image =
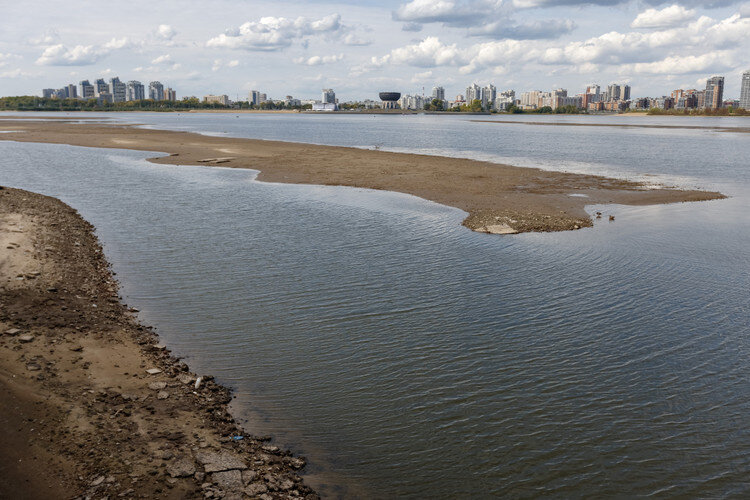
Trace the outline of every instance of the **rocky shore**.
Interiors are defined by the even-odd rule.
[[[0,188],[0,390],[4,397],[0,410],[0,498],[234,498],[319,498],[298,476],[306,461],[272,445],[267,438],[248,436],[228,412],[231,391],[215,382],[209,374],[193,374],[187,365],[172,356],[149,327],[139,324],[133,313],[118,297],[118,287],[91,226],[60,200],[16,189]]]

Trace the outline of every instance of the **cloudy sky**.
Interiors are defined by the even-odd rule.
[[[750,2],[681,0],[677,2],[618,0],[369,0],[361,2],[220,0],[209,2],[193,0],[106,1],[0,0],[0,95],[40,94],[43,87],[58,87],[85,79],[118,76],[123,80],[159,81],[176,89],[179,97],[224,92],[234,99],[257,89],[276,99],[288,95],[303,98],[319,97],[321,87],[333,87],[341,100],[375,98],[379,90],[394,90],[406,93],[429,93],[435,84],[443,85],[451,99],[472,83],[493,83],[501,90],[511,88],[520,91],[566,87],[571,94],[581,92],[587,83],[629,82],[635,96],[662,95],[676,88],[699,88],[711,74],[726,75],[726,97],[738,97],[741,72],[750,68]]]

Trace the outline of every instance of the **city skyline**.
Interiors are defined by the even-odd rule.
[[[224,92],[233,99],[259,88],[276,99],[290,94],[303,98],[318,95],[321,88],[332,88],[353,100],[371,99],[381,90],[401,90],[410,94],[424,87],[427,95],[435,84],[445,88],[447,97],[463,92],[468,82],[493,83],[500,89],[577,89],[589,82],[631,84],[635,95],[664,95],[677,88],[704,88],[709,75],[720,74],[726,76],[725,96],[739,98],[742,74],[750,67],[750,3],[722,1],[707,9],[694,1],[657,3],[609,0],[593,2],[535,0],[491,1],[424,1],[365,3],[353,6],[335,2],[239,3],[223,1],[203,10],[197,2],[149,4],[135,0],[114,17],[109,9],[94,5],[81,9],[68,9],[59,1],[40,1],[39,14],[26,21],[20,4],[4,7],[9,19],[17,19],[0,33],[0,95],[35,94],[55,80],[60,84],[127,74],[127,80],[167,81],[184,96]],[[126,31],[121,25],[140,26]],[[142,14],[148,4],[148,16]]]

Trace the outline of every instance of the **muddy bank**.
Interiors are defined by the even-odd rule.
[[[259,181],[349,186],[402,192],[464,210],[469,214],[462,224],[476,231],[502,233],[570,230],[591,226],[592,222],[584,207],[593,204],[643,205],[717,199],[725,197],[717,192],[668,188],[653,189],[637,182],[598,176],[548,171],[463,159],[284,142],[205,136],[193,133],[143,129],[128,126],[0,119],[0,130],[11,131],[0,135],[0,140],[69,144],[82,146],[166,152],[171,156],[151,159],[155,163],[186,165],[200,165],[255,169],[260,171]]]
[[[0,411],[0,498],[319,498],[298,476],[306,462],[242,430],[228,412],[230,391],[214,382],[210,374],[193,374],[185,364],[174,358],[149,329],[139,324],[117,294],[117,286],[90,224],[59,200],[16,189],[2,188],[0,194],[0,392],[4,395]]]

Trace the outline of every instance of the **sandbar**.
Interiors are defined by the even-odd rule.
[[[648,186],[641,182],[591,175],[543,170],[465,159],[344,147],[238,138],[209,136],[188,132],[145,129],[136,126],[0,119],[0,130],[14,131],[0,134],[0,140],[64,144],[80,146],[162,152],[168,155],[149,159],[154,163],[185,165],[214,165],[224,167],[254,169],[260,171],[258,181],[344,186],[393,191],[410,194],[468,212],[462,225],[479,232],[517,233],[572,230],[593,226],[585,206],[606,204],[643,205],[709,200],[725,198],[723,194],[713,191]]]

